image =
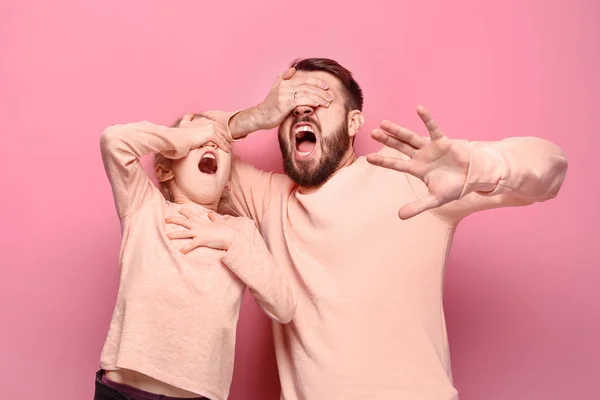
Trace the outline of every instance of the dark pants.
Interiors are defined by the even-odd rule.
[[[205,397],[196,397],[191,399],[175,398],[148,392],[135,388],[131,386],[109,381],[105,378],[103,381],[104,370],[101,370],[96,373],[94,400],[211,400]]]

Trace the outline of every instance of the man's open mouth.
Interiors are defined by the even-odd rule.
[[[302,124],[302,123],[295,126],[293,130],[295,138],[295,147],[297,155],[301,158],[308,157],[314,153],[316,146],[317,139],[312,126],[308,124]]]
[[[218,171],[217,159],[215,154],[209,151],[202,156],[202,157],[198,165],[199,170],[204,173],[209,174],[214,174]]]

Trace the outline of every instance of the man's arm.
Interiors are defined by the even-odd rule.
[[[297,299],[290,283],[273,258],[253,221],[246,219],[237,219],[238,233],[222,258],[223,263],[246,285],[260,307],[274,321],[285,324],[291,321],[295,313],[297,305]]]
[[[515,137],[496,142],[462,142],[470,151],[470,163],[463,190],[459,199],[433,210],[433,213],[452,223],[456,223],[470,214],[488,209],[513,206],[523,206],[552,199],[557,196],[565,177],[568,164],[566,158],[560,148],[548,141],[533,137]],[[409,180],[418,197],[426,196],[428,192],[427,186],[417,178],[410,176]]]
[[[472,212],[493,208],[525,205],[548,200],[556,196],[564,180],[568,163],[561,149],[549,141],[533,137],[515,137],[496,142],[470,142],[451,139],[445,136],[425,109],[421,107],[418,111],[430,134],[430,140],[421,137],[407,129],[386,121],[381,125],[382,129],[373,131],[373,137],[388,147],[379,153],[367,156],[368,162],[407,173],[418,200],[402,207],[399,212],[400,218],[408,218],[428,210],[453,225]]]
[[[283,175],[260,170],[234,155],[232,159],[232,165],[229,183],[224,192],[219,205],[219,213],[251,218],[259,225],[271,199],[288,179]],[[227,127],[229,136],[236,140],[263,128],[264,122],[256,123],[262,120],[255,107],[237,112],[209,111],[202,113]]]

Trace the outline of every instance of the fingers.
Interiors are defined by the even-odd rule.
[[[325,90],[329,89],[329,85],[324,81],[313,77],[307,77],[309,76],[295,79],[293,83],[298,86],[303,85],[308,85]]]
[[[209,129],[212,129],[212,133],[208,133],[208,140],[199,147],[209,142],[213,142],[219,148],[226,152],[231,152],[231,140],[230,136],[223,125],[216,122],[212,121],[210,123]]]
[[[417,113],[426,126],[427,129],[432,140],[438,140],[444,137],[443,133],[431,115],[426,108],[420,105],[417,109]]]
[[[184,227],[188,229],[192,229],[193,228],[193,224],[191,220],[187,218],[176,216],[166,217],[165,222],[168,224],[175,224]]]
[[[280,76],[282,80],[288,80],[290,79],[295,75],[296,69],[292,67],[293,68],[290,68],[281,74],[281,76]]]
[[[210,145],[211,143],[215,146],[224,151],[228,153],[231,151],[231,144],[221,136],[219,135],[213,135],[207,142],[197,147],[201,148],[206,145]]]
[[[305,92],[297,92],[295,97],[292,97],[294,102],[294,107],[304,106],[308,106],[316,108],[317,107],[329,107],[329,102],[324,100],[318,96],[311,93]]]
[[[216,140],[215,144],[224,151],[229,153],[231,150],[231,139],[224,127],[217,126],[216,128],[215,126],[215,135],[214,135],[217,140]]]
[[[294,91],[301,93],[309,93],[315,95],[320,98],[324,102],[329,103],[333,101],[333,96],[329,91],[325,90],[309,85],[299,85],[294,87]]]
[[[181,230],[168,233],[165,235],[170,239],[186,239],[195,237],[196,233],[191,230],[187,229],[189,230]]]
[[[403,160],[393,157],[385,157],[378,154],[367,154],[366,158],[368,162],[374,165],[402,172],[411,173],[412,169],[410,160]]]
[[[220,220],[220,216],[219,216],[215,213],[211,211],[211,212],[208,213],[208,217],[210,221],[215,222],[219,221]]]
[[[218,128],[225,140],[229,143],[231,143],[233,140],[231,134],[225,126],[221,124],[218,124]]]
[[[183,126],[183,125],[192,121],[193,117],[194,114],[190,113],[188,113],[184,115],[179,124],[179,126]]]
[[[168,222],[173,223],[183,226],[188,227],[188,229],[192,229],[197,228],[199,225],[211,223],[205,219],[202,215],[191,209],[186,207],[184,207],[179,210],[179,213],[184,217],[175,216],[166,218],[168,220],[172,220],[175,222]],[[217,213],[217,218],[221,218],[220,217]]]
[[[423,212],[440,206],[441,202],[433,196],[429,195],[429,196],[422,198],[401,207],[398,213],[399,217],[404,220],[411,218]]]
[[[225,140],[223,139],[218,143],[216,143],[217,147],[224,151],[224,152],[229,153],[231,152],[231,144]]]
[[[191,209],[186,207],[182,207],[179,211],[180,214],[191,220],[193,220],[197,221],[201,219],[201,216],[195,211]]]
[[[184,254],[186,254],[198,247],[200,247],[202,243],[198,238],[196,238],[191,241],[179,250]]]
[[[198,236],[193,239],[179,250],[184,254],[186,254],[195,249],[201,247],[207,247],[215,249],[224,249],[223,245],[220,241],[216,240],[211,240],[206,237],[206,235]]]
[[[403,153],[412,158],[417,150],[412,146],[394,137],[379,129],[374,129],[371,135],[373,139],[379,142],[388,147],[393,148]]]
[[[423,146],[427,143],[427,140],[406,128],[400,126],[390,121],[384,120],[380,125],[381,129],[390,135],[408,144],[417,149],[421,148]]]
[[[216,121],[205,118],[199,118],[197,123],[196,120],[183,128],[193,137],[191,148],[199,148],[211,142],[216,146],[226,152],[231,152],[231,143],[232,139],[224,126]]]

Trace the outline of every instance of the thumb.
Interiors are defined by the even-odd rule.
[[[189,208],[184,207],[179,210],[179,213],[189,219],[192,219],[196,214],[193,210]]]
[[[401,207],[398,213],[399,219],[406,220],[431,209],[441,206],[443,204],[439,200],[432,195],[428,195],[428,196],[418,199],[412,202]]]
[[[283,80],[287,80],[291,79],[294,75],[296,71],[297,70],[293,67],[292,67],[288,69],[288,70],[281,74],[281,79]]]
[[[180,252],[184,254],[186,254],[198,247],[200,247],[203,245],[200,241],[199,238],[196,237],[190,242],[186,245],[180,249]]]
[[[216,222],[220,220],[222,218],[219,215],[211,211],[211,212],[208,213],[208,217],[212,222]]]
[[[182,126],[192,121],[193,119],[194,114],[190,113],[186,113],[183,117],[179,123],[179,126]]]

